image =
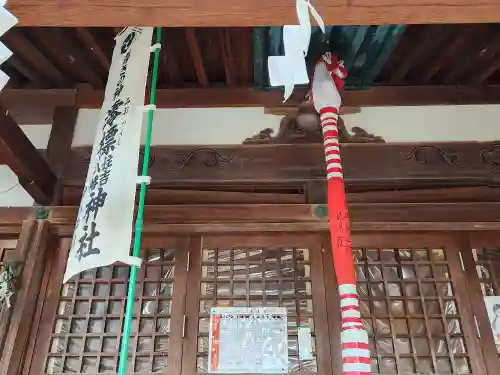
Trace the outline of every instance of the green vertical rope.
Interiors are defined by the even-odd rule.
[[[118,375],[126,375],[126,369],[128,357],[128,350],[135,294],[135,287],[137,276],[137,266],[131,266],[131,270],[129,279],[126,308],[120,351],[119,365],[118,370]],[[136,219],[134,243],[133,244],[133,256],[139,257],[140,253],[141,238],[143,226],[143,215],[147,185],[146,183],[141,183],[138,210]],[[142,176],[148,176],[149,161],[154,113],[154,109],[150,109],[148,113],[148,119],[147,132],[142,170]],[[154,106],[156,99],[156,91],[160,49],[155,50],[152,78],[152,82],[150,96],[150,104]],[[162,27],[156,28],[156,44],[161,43],[162,33]]]

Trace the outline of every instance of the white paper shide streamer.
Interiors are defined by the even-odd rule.
[[[130,251],[136,190],[142,120],[144,111],[144,99],[150,55],[150,51],[153,27],[135,27],[125,29],[116,39],[104,101],[95,138],[86,181],[78,214],[64,279],[65,283],[73,276],[85,270],[121,262],[132,265],[140,265],[140,259],[130,256]]]
[[[18,19],[8,11],[5,8],[6,0],[0,0],[0,37],[4,35],[8,30],[18,23]],[[0,41],[0,66],[8,59],[12,56],[12,52]],[[4,88],[8,81],[10,77],[2,71],[0,69],[0,91]]]
[[[284,56],[270,56],[268,60],[268,69],[270,82],[271,86],[284,86],[284,102],[290,97],[296,84],[308,84],[309,82],[306,66],[304,58],[308,51],[311,35],[311,28],[310,13],[324,33],[325,31],[325,25],[321,17],[308,0],[296,0],[296,8],[299,25],[284,25],[283,32]]]

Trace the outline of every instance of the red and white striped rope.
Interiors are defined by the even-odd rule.
[[[342,167],[341,162],[337,123],[338,119],[337,109],[334,107],[325,107],[320,112],[320,117],[323,136],[325,157],[327,173],[327,179],[338,178],[343,179]]]
[[[362,323],[359,306],[359,299],[353,273],[347,271],[345,275],[337,275],[338,279],[342,322],[341,335],[343,366],[343,375],[371,375],[371,361],[368,343],[368,335]],[[345,208],[346,203],[340,152],[337,123],[338,119],[338,110],[334,107],[325,107],[320,110],[320,115],[324,144],[324,149],[329,190],[329,207],[339,209]],[[332,213],[328,213],[331,220],[343,221],[339,224],[346,229],[349,225],[348,217],[340,215],[338,217]],[[350,234],[348,229],[342,236],[347,235],[347,238],[341,238],[350,244]],[[333,247],[341,237],[335,238],[332,232]],[[339,196],[331,196],[330,191],[340,192]],[[336,261],[343,259],[347,260],[346,256],[340,259],[340,252]],[[343,254],[348,256],[352,263],[352,254]],[[346,249],[336,249],[341,252]],[[337,223],[334,223],[331,227],[335,227]],[[334,247],[334,261],[336,259]],[[335,236],[340,235],[336,232]],[[349,253],[351,253],[349,244]]]

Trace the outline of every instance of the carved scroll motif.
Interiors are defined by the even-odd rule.
[[[399,150],[394,150],[398,155],[398,156],[404,160],[411,160],[417,163],[422,164],[437,164],[444,163],[452,167],[463,168],[468,167],[458,162],[459,154],[452,150],[446,150],[440,147],[435,146],[431,145],[421,145],[423,146],[418,146],[412,149],[409,153],[405,154]]]
[[[500,144],[495,144],[490,147],[480,150],[480,158],[481,162],[488,165],[492,173],[496,174],[500,173]]]
[[[215,149],[211,148],[199,148],[191,151],[187,153],[181,153],[177,154],[175,160],[169,160],[169,163],[175,164],[172,168],[167,168],[168,171],[180,171],[185,168],[189,165],[194,161],[198,159],[207,167],[213,167],[217,166],[222,167],[224,163],[230,162],[233,158],[234,154],[230,153],[226,155],[221,154],[220,152]]]
[[[273,129],[267,128],[255,135],[243,141],[243,144],[299,144],[322,143],[323,139],[321,132],[320,125],[319,116],[315,113],[317,120],[309,113],[307,113],[308,119],[307,127],[303,127],[299,126],[298,117],[300,115],[299,111],[295,111],[287,115],[282,118],[277,135],[273,135]],[[385,143],[384,139],[378,136],[369,133],[359,127],[352,127],[353,135],[348,131],[341,117],[340,116],[338,121],[339,139],[340,143]]]

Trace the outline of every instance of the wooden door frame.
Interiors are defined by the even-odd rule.
[[[500,244],[500,233],[491,231],[483,233],[477,232],[462,233],[461,238],[462,255],[466,276],[466,284],[473,311],[477,326],[478,334],[481,340],[481,345],[488,374],[493,375],[497,375],[500,362],[500,356],[497,352],[493,334],[487,313],[480,285],[480,280],[477,273],[476,264],[473,256],[472,249],[479,247],[498,247]]]

